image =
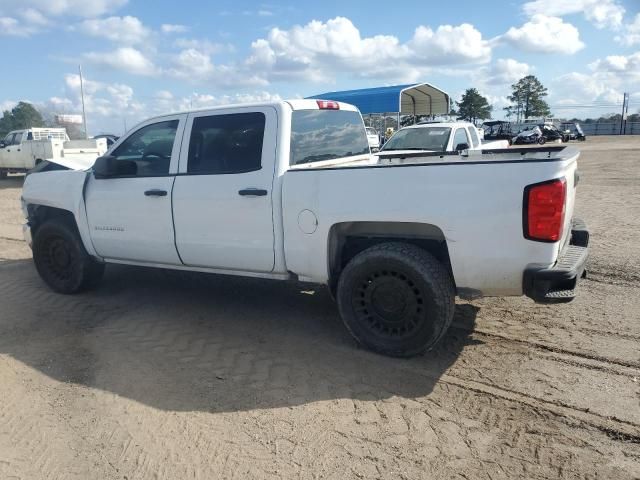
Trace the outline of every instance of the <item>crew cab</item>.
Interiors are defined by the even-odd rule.
[[[428,121],[405,127],[397,131],[384,145],[376,155],[380,159],[397,158],[401,157],[406,153],[414,153],[418,151],[427,152],[459,152],[465,150],[478,151],[484,149],[491,149],[508,148],[510,144],[506,141],[483,142],[480,138],[477,128],[470,122],[434,122]]]
[[[89,169],[39,172],[27,176],[22,195],[25,239],[32,247],[35,266],[43,280],[55,291],[69,295],[97,285],[107,264],[124,264],[325,284],[337,300],[339,312],[350,333],[364,346],[389,356],[411,356],[431,348],[442,338],[453,318],[455,295],[465,298],[526,295],[538,302],[562,302],[574,298],[576,283],[584,271],[589,237],[584,223],[573,218],[578,151],[566,147],[433,153],[421,151],[381,166],[370,153],[362,117],[354,106],[326,100],[293,100],[183,112],[149,119],[135,127]]]
[[[25,173],[44,162],[51,162],[66,168],[78,168],[106,152],[108,142],[104,139],[76,140],[70,140],[64,128],[33,128],[11,131],[0,143],[0,179],[5,178],[10,173]]]

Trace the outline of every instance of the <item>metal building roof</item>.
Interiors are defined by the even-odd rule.
[[[363,114],[382,113],[397,113],[409,115],[440,115],[449,113],[450,98],[447,93],[427,83],[411,84],[333,92],[329,92],[312,96],[307,98],[339,101],[355,105]]]

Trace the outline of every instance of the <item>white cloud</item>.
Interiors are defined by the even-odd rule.
[[[635,76],[637,80],[640,80],[640,51],[639,51],[627,56],[621,55],[616,55],[608,56],[603,59],[599,59],[589,65],[590,69],[597,73],[611,73],[621,77],[625,75]]]
[[[622,23],[625,10],[619,0],[566,0],[562,1],[554,0],[533,0],[524,4],[523,9],[530,16],[541,14],[551,16],[561,16],[579,13],[584,13],[586,19],[593,23],[598,28],[606,28],[604,27],[618,28]]]
[[[0,102],[0,113],[4,112],[5,111],[9,111],[13,109],[18,103],[18,101],[10,100],[7,100]]]
[[[640,44],[640,13],[638,13],[632,22],[628,24],[624,25],[623,30],[621,34],[615,37],[615,40],[619,43],[625,46],[632,46]]]
[[[54,17],[78,17],[89,18],[99,16],[116,9],[126,4],[128,0],[1,0],[0,5],[0,35],[7,35],[27,37],[44,31],[59,20],[53,20]]]
[[[623,94],[619,87],[619,82],[612,82],[609,76],[599,76],[589,75],[577,72],[571,72],[560,76],[553,80],[552,84],[553,90],[553,98],[557,99],[556,104],[561,105],[580,105],[586,108],[590,105],[597,106],[598,103],[603,104],[618,104],[622,105],[622,98]]]
[[[233,46],[234,45],[217,43],[202,39],[179,38],[175,40],[174,45],[175,46],[181,49],[195,49],[206,54],[210,55],[221,52],[232,52],[235,50]]]
[[[92,64],[137,75],[149,76],[159,73],[159,69],[140,51],[134,48],[128,47],[124,47],[108,52],[92,52],[84,54],[83,58]]]
[[[535,14],[528,22],[517,28],[512,26],[499,40],[510,44],[515,47],[528,52],[547,53],[573,54],[582,49],[585,45],[580,39],[578,28],[569,23],[565,23],[561,18],[548,16],[541,14]]]
[[[443,25],[434,30],[425,26],[417,27],[410,41],[403,43],[393,35],[378,35],[363,38],[358,28],[348,18],[337,17],[324,22],[314,20],[303,26],[297,25],[287,30],[272,28],[267,37],[253,42],[251,54],[244,64],[248,70],[263,72],[266,79],[295,79],[334,82],[337,74],[349,74],[353,76],[383,79],[389,81],[414,81],[435,66],[484,63],[490,59],[491,46],[472,25],[464,24],[457,26]]]
[[[38,12],[44,16],[58,16],[95,17],[112,12],[125,5],[128,0],[3,0],[0,6],[0,12],[17,12],[30,9]]]
[[[511,84],[528,75],[531,73],[532,67],[525,63],[519,62],[513,59],[499,59],[487,70],[487,83],[492,84]]]
[[[132,45],[144,42],[149,36],[151,32],[137,17],[127,16],[121,17],[113,16],[102,19],[93,19],[85,20],[77,26],[78,30],[90,36],[105,38],[113,42],[128,45]]]
[[[431,64],[449,64],[482,63],[490,61],[491,49],[487,41],[482,39],[482,35],[473,25],[464,23],[458,26],[444,25],[439,26],[435,32],[429,27],[420,26],[415,30],[413,38],[409,43],[412,55]]]
[[[189,29],[187,26],[179,24],[162,24],[161,27],[161,31],[166,34],[181,33],[187,32]]]
[[[274,13],[272,11],[268,10],[260,10],[257,12],[259,16],[265,17],[269,17],[274,15]]]
[[[31,33],[24,29],[18,20],[12,17],[0,17],[0,35],[17,36],[27,36]]]

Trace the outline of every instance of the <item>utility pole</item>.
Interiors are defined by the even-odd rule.
[[[81,94],[82,108],[83,122],[85,135],[85,139],[89,138],[88,137],[87,122],[86,118],[85,103],[84,96],[83,79],[81,65],[79,65],[79,74],[80,82]]]
[[[629,93],[624,92],[621,121],[620,130],[620,135],[624,135],[623,134],[626,130],[626,124],[628,112],[629,97]]]

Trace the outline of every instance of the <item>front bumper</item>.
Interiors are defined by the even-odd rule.
[[[550,267],[530,266],[525,270],[523,280],[523,288],[525,295],[531,298],[538,303],[566,303],[574,299],[576,295],[576,289],[579,279],[586,276],[586,263],[588,256],[589,233],[585,224],[581,219],[573,219],[570,243],[560,256],[554,266]]]
[[[33,241],[32,238],[31,227],[29,223],[25,223],[24,225],[23,223],[23,236],[25,240],[31,249]]]

